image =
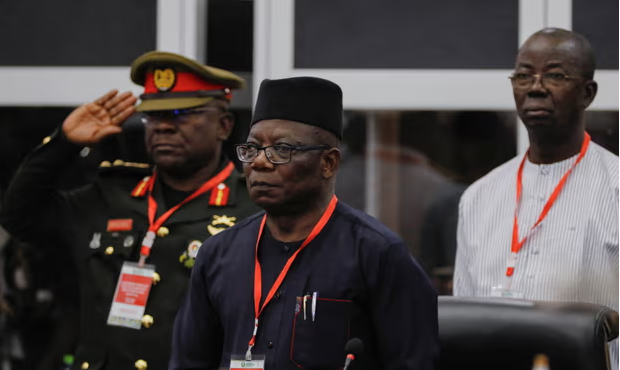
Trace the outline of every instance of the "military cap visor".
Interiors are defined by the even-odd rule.
[[[136,111],[141,112],[158,111],[165,110],[186,109],[198,107],[202,106],[208,103],[214,99],[212,96],[207,98],[180,98],[172,99],[168,98],[148,100],[142,100],[136,108]]]
[[[216,98],[224,99],[230,101],[232,89],[238,89],[245,86],[244,80],[233,73],[217,68],[204,65],[180,55],[166,52],[155,51],[144,54],[133,62],[131,68],[131,78],[134,83],[145,87],[144,93],[140,96],[141,102],[137,107],[137,111],[150,111],[192,108],[203,105]]]

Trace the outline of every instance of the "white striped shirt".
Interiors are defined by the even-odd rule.
[[[526,300],[585,302],[607,306],[618,311],[619,273],[618,195],[619,157],[592,142],[584,157],[571,173],[555,203],[542,223],[532,231],[518,254],[512,281],[512,290],[523,294]],[[453,295],[487,297],[491,296],[492,287],[503,285],[510,251],[516,198],[516,179],[518,168],[523,157],[519,156],[500,166],[470,186],[462,196],[460,204]],[[577,155],[554,164],[536,165],[526,159],[522,179],[523,189],[518,215],[520,241],[534,225],[551,194],[561,178],[577,159]],[[618,339],[610,344],[610,353],[613,369],[618,369]]]

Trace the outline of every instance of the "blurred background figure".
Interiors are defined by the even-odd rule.
[[[11,369],[55,370],[61,368],[63,355],[73,353],[78,329],[78,280],[71,253],[64,248],[58,240],[48,239],[49,248],[41,248],[12,237],[2,230],[6,242],[0,250],[1,267],[0,286],[5,286],[2,290],[3,308],[0,313],[4,327],[0,332],[1,351],[4,365]],[[9,182],[22,160],[52,131],[64,114],[68,114],[69,109],[57,109],[41,108],[35,109],[13,108],[0,111],[0,136],[12,140],[5,140],[0,147],[0,194],[4,194]],[[72,162],[67,164],[59,185],[64,190],[81,187],[93,178],[101,158],[117,155],[118,147],[109,143],[88,151],[84,151]]]

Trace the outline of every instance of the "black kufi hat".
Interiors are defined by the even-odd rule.
[[[296,77],[272,80],[268,79],[263,80],[260,86],[251,125],[260,121],[277,119],[294,121],[319,127],[333,133],[341,140],[343,135],[343,117],[342,90],[337,84],[324,79],[313,77]]]

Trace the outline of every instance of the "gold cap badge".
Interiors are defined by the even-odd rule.
[[[158,91],[163,92],[169,91],[174,85],[176,80],[176,74],[172,68],[167,68],[165,69],[156,69],[153,74],[154,84]]]

